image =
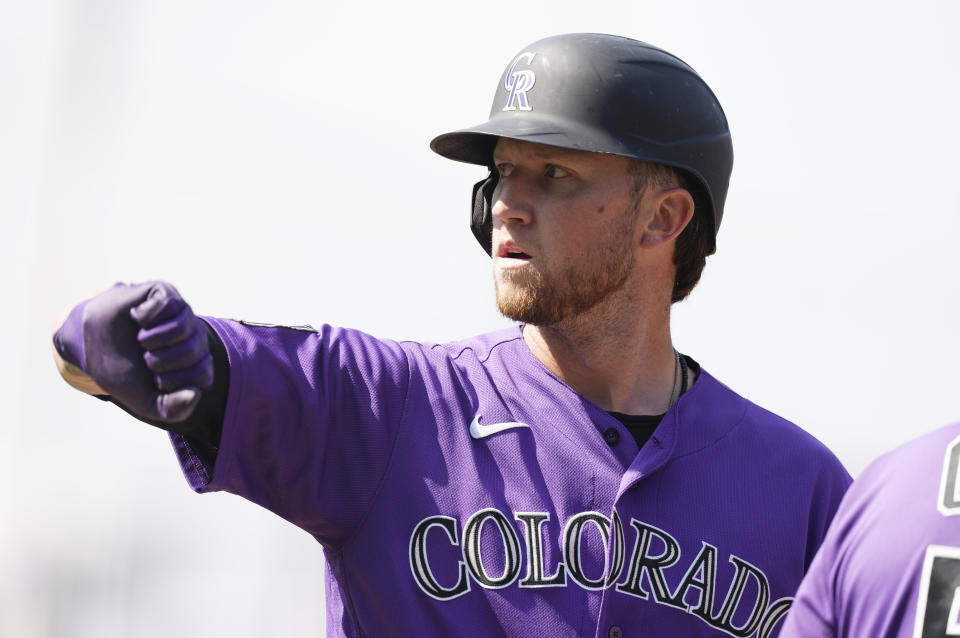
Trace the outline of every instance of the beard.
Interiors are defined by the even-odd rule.
[[[614,229],[607,244],[592,251],[591,258],[578,265],[569,265],[556,271],[525,268],[519,271],[501,271],[495,278],[497,304],[499,312],[511,320],[537,326],[551,326],[589,310],[623,287],[634,267],[633,232],[635,217],[627,214],[624,222]]]

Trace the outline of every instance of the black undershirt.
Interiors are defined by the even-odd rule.
[[[609,412],[609,414],[621,422],[630,433],[637,443],[638,448],[642,448],[645,443],[651,436],[661,421],[665,414],[653,415],[633,415],[616,412]]]
[[[652,435],[666,413],[655,415],[633,415],[610,411],[609,414],[621,422],[630,433],[637,443],[638,448],[642,448]],[[699,364],[690,357],[686,355],[682,355],[693,374],[694,382],[699,374],[700,368]]]

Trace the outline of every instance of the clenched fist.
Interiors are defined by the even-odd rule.
[[[120,284],[76,306],[54,336],[54,347],[63,360],[79,368],[116,401],[140,417],[164,423],[179,423],[189,418],[199,401],[203,391],[212,387],[214,376],[214,366],[208,344],[206,323],[194,316],[190,307],[171,284],[164,282],[148,282],[134,285]]]

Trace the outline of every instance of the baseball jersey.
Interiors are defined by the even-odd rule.
[[[326,556],[328,636],[549,636],[553,637],[642,636],[774,636],[851,478],[825,446],[790,423],[740,397],[702,370],[696,382],[668,412],[642,450],[618,420],[574,391],[534,358],[517,327],[453,343],[435,345],[378,339],[358,331],[325,326],[318,330],[260,326],[207,318],[225,345],[230,367],[230,383],[219,450],[213,468],[194,453],[189,439],[173,434],[174,445],[190,485],[198,491],[224,490],[259,504],[314,535]]]
[[[960,482],[957,475],[960,464],[960,423],[921,437],[873,462],[850,488],[800,590],[780,636],[803,637],[941,638],[960,635]]]

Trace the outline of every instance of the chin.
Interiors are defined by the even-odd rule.
[[[555,324],[562,320],[564,313],[561,307],[551,295],[545,293],[544,289],[533,286],[523,286],[512,283],[502,283],[498,281],[496,289],[496,301],[499,312],[506,317],[517,322],[538,326],[546,326]]]

